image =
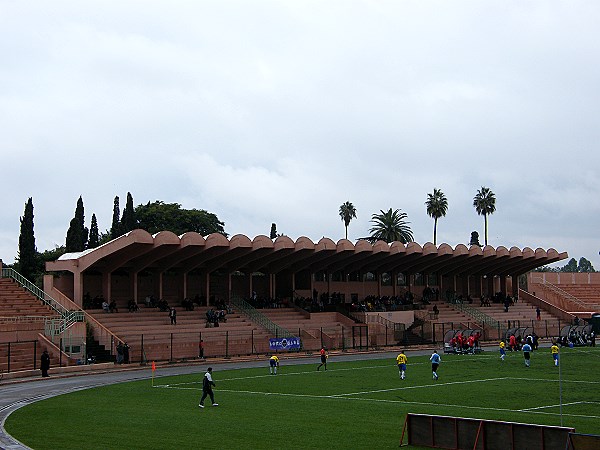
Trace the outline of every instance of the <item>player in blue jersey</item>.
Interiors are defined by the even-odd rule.
[[[437,381],[439,377],[438,378],[437,370],[441,362],[441,358],[437,351],[434,351],[430,358],[430,360],[432,364],[432,369],[433,379]]]

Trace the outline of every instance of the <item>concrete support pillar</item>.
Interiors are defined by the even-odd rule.
[[[106,301],[110,302],[111,298],[111,272],[106,272],[102,274],[102,295]],[[75,283],[76,287],[77,283]]]
[[[231,299],[232,293],[232,274],[230,271],[228,274],[228,297],[227,301],[229,301]]]
[[[207,306],[211,306],[210,303],[210,274],[208,271],[206,274],[206,296]]]
[[[139,272],[135,271],[130,274],[130,290],[132,293],[132,298],[137,305],[138,301],[138,273]]]
[[[80,271],[76,271],[73,273],[74,279],[74,284],[73,301],[82,308],[83,288],[83,277]]]
[[[187,287],[188,281],[188,272],[185,272],[182,274],[183,278],[182,282],[183,284],[183,297],[184,299],[188,297],[188,291]]]
[[[158,297],[159,299],[163,299],[163,272],[159,272],[158,276],[159,278],[159,293]]]

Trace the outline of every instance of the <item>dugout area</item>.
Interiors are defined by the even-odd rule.
[[[399,446],[410,445],[434,448],[462,450],[565,450],[575,431],[573,428],[478,419],[408,413],[406,417]],[[571,446],[575,450],[581,447]]]

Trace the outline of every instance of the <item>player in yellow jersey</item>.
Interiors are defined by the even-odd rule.
[[[504,361],[506,353],[505,348],[505,343],[502,339],[499,344],[500,357],[502,361]]]
[[[403,350],[402,350],[396,359],[399,371],[400,377],[403,381],[405,378],[406,366],[407,362],[407,358]]]
[[[277,369],[279,366],[279,359],[276,355],[272,355],[274,356],[271,356],[269,361],[270,367],[270,374],[272,375],[276,375],[277,373]]]
[[[559,365],[559,348],[554,341],[553,344],[551,347],[551,351],[553,358],[555,367]]]

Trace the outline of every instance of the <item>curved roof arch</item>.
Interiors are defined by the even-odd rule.
[[[410,243],[358,240],[354,243],[346,239],[340,239],[337,243],[325,236],[316,243],[304,235],[294,241],[286,236],[279,236],[274,241],[265,235],[258,235],[252,239],[242,234],[237,234],[229,238],[216,232],[205,237],[192,231],[179,236],[169,231],[161,231],[153,236],[143,230],[134,230],[97,248],[78,253],[65,254],[55,261],[46,263],[47,270],[79,273],[90,270],[103,272],[122,271],[138,272],[145,269],[158,271],[173,270],[187,272],[198,269],[209,272],[222,269],[230,271],[259,271],[267,273],[310,271],[354,270],[376,272],[395,272],[414,273],[420,271],[445,275],[454,274],[517,274],[524,273],[534,268],[568,258],[567,252],[559,253],[554,249],[506,247],[480,246],[459,244],[453,249],[446,242],[436,246],[429,241],[422,246],[415,242]]]

